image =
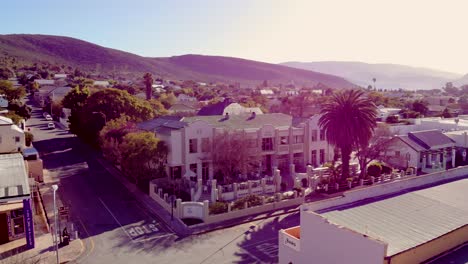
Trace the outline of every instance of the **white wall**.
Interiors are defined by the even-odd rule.
[[[409,154],[410,158],[408,165],[409,167],[413,167],[420,168],[421,166],[419,162],[420,157],[419,156],[419,152],[417,152],[399,139],[395,138],[392,143],[389,147],[386,152],[386,156],[389,156],[390,158],[388,161],[391,165],[396,166],[407,168],[407,164],[406,155]],[[396,151],[400,151],[400,156],[399,158],[395,156]]]
[[[414,176],[395,180],[391,182],[383,183],[351,190],[344,192],[342,196],[305,204],[302,206],[305,207],[312,211],[317,211],[343,205],[350,204],[370,198],[393,194],[415,188],[421,188],[429,185],[441,183],[447,180],[454,180],[466,178],[468,174],[468,166],[463,166],[444,171],[432,173],[424,175]]]
[[[321,216],[309,211],[304,211],[301,207],[300,234],[300,252],[295,252],[288,249],[286,245],[280,241],[279,246],[279,263],[316,263],[325,264],[348,263],[370,264],[383,263],[386,255],[387,248],[387,244],[373,239],[361,234],[339,226],[329,223],[326,219]]]
[[[24,131],[21,130],[18,126],[14,125],[0,125],[0,153],[5,153],[18,152],[18,148],[20,148],[20,152],[25,146],[25,138]],[[19,136],[19,142],[16,142],[15,138]]]
[[[209,138],[211,143],[213,139],[213,126],[208,123],[204,121],[195,121],[184,128],[185,132],[185,137],[183,140],[185,143],[185,171],[188,171],[190,168],[190,164],[198,164],[197,169],[197,174],[200,179],[202,176],[202,166],[201,168],[202,158],[206,157],[210,153],[202,153],[202,138]],[[189,139],[197,139],[197,153],[190,153],[189,144]]]

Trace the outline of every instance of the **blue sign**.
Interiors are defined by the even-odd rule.
[[[33,216],[31,208],[31,203],[30,199],[24,199],[23,202],[23,212],[25,228],[25,232],[26,240],[27,244],[26,245],[27,249],[31,249],[35,247],[34,230]]]

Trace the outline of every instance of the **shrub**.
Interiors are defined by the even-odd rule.
[[[225,213],[229,210],[228,209],[227,203],[223,202],[216,202],[211,205],[210,205],[209,209],[209,213],[212,214],[220,214]]]
[[[239,199],[235,201],[232,207],[233,210],[244,209],[244,205],[246,201],[247,202],[247,206],[250,207],[260,205],[262,204],[262,200],[260,196],[256,195],[250,195]]]
[[[392,173],[393,170],[392,167],[388,166],[389,165],[382,164],[382,169],[381,173],[384,174],[388,174]]]
[[[367,169],[367,173],[370,177],[371,176],[377,177],[381,175],[382,171],[382,166],[378,163],[372,163],[374,164],[370,164]]]

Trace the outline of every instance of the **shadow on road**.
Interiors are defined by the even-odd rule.
[[[278,232],[280,229],[284,229],[299,225],[299,213],[294,213],[280,220],[279,216],[272,219],[268,219],[268,221],[261,225],[253,226],[247,231],[244,234],[244,240],[236,244],[241,249],[234,254],[242,259],[235,262],[241,264],[256,263],[260,260],[266,263],[278,263]]]

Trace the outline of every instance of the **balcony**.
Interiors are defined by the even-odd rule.
[[[278,153],[279,154],[285,154],[289,153],[289,145],[280,145],[277,147]]]

